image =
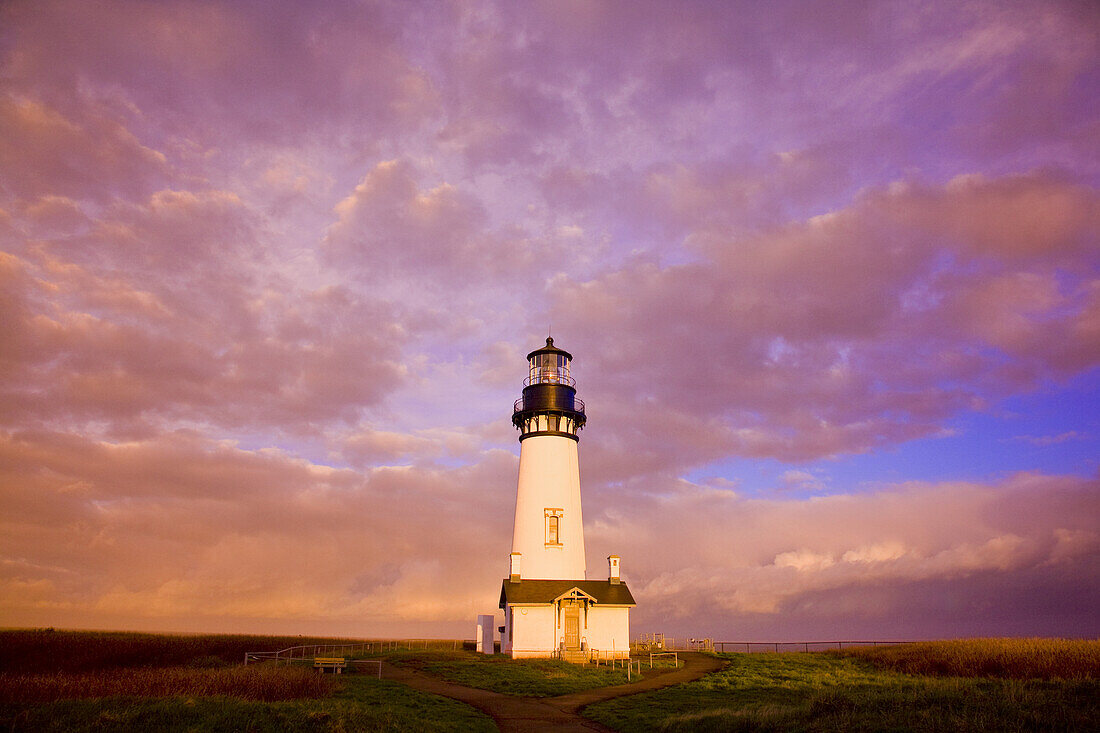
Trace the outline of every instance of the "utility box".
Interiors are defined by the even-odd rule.
[[[478,619],[475,639],[477,652],[487,654],[494,654],[495,630],[495,615],[479,615]]]

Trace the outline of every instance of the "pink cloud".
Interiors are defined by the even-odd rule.
[[[483,563],[471,573],[470,557],[492,555],[493,538],[507,534],[506,516],[489,510],[500,499],[485,486],[504,486],[515,465],[512,455],[494,454],[469,469],[374,469],[363,474],[316,465],[273,450],[247,451],[182,433],[123,443],[108,443],[54,433],[5,434],[0,448],[4,467],[0,479],[5,505],[15,511],[4,515],[4,556],[25,558],[2,568],[8,587],[35,585],[41,593],[8,598],[2,617],[17,622],[64,606],[61,596],[90,617],[114,623],[170,624],[188,616],[259,624],[330,618],[369,633],[397,622],[454,621],[473,613],[478,601],[496,579],[496,569]],[[446,534],[438,531],[444,523],[454,525]]]
[[[177,629],[197,622],[286,631],[324,620],[335,633],[406,633],[424,622],[452,632],[486,604],[505,562],[510,514],[498,510],[511,499],[516,457],[492,451],[470,467],[451,469],[423,466],[350,471],[318,465],[274,450],[249,450],[182,432],[139,441],[111,443],[56,433],[7,433],[0,442],[0,488],[4,496],[2,553],[11,560],[0,568],[6,592],[0,611],[6,623],[101,624]],[[589,545],[629,557],[626,576],[641,601],[635,626],[645,629],[657,621],[697,631],[700,607],[719,610],[721,630],[769,617],[779,629],[785,613],[818,596],[842,597],[856,588],[876,589],[881,602],[856,613],[870,620],[893,614],[910,625],[903,603],[913,587],[953,587],[958,580],[996,576],[1025,590],[1033,569],[1057,567],[1067,625],[1088,611],[1089,576],[1066,577],[1095,559],[1100,543],[1092,521],[1097,511],[1095,481],[1024,474],[998,484],[912,484],[889,487],[872,494],[845,494],[801,500],[761,500],[683,483],[657,493],[630,497],[590,493],[586,507]],[[599,557],[588,560],[598,577]]]
[[[1095,563],[1100,538],[1090,524],[1097,510],[1095,481],[1022,474],[998,485],[962,484],[914,484],[892,487],[870,494],[846,494],[800,500],[744,499],[728,492],[698,490],[661,496],[635,496],[632,502],[606,504],[607,519],[591,511],[596,529],[586,540],[618,548],[617,553],[632,559],[626,578],[646,605],[642,624],[680,614],[685,625],[699,626],[699,608],[711,608],[719,617],[711,627],[731,629],[749,623],[779,629],[786,625],[785,615],[801,615],[800,606],[860,591],[878,595],[879,603],[838,611],[819,609],[817,621],[850,612],[865,620],[897,614],[900,628],[922,625],[906,615],[907,588],[924,586],[932,594],[938,585],[956,595],[956,582],[995,575],[1022,594],[1033,570],[1064,561],[1081,570]],[[1078,613],[1094,590],[1090,581],[1075,589],[1069,574],[1060,574],[1062,602],[1077,609],[1076,628],[1088,620]],[[661,515],[664,541],[652,545],[645,530],[650,516]],[[950,633],[947,624],[924,624],[925,634]],[[972,594],[964,601],[974,607],[982,601]],[[924,598],[922,604],[937,607],[934,598]],[[1064,557],[1072,544],[1073,560]],[[1038,510],[1052,500],[1055,506]]]
[[[692,238],[703,260],[681,265],[631,264],[587,282],[557,281],[549,290],[569,332],[583,335],[579,349],[594,357],[587,396],[619,406],[609,418],[617,435],[645,417],[647,401],[656,400],[666,414],[687,411],[698,430],[711,433],[713,449],[694,441],[693,455],[669,451],[673,464],[731,452],[743,455],[807,458],[850,452],[937,433],[948,416],[1000,395],[1030,388],[1042,376],[1066,376],[1095,365],[1100,357],[1093,340],[1095,288],[1089,275],[1098,225],[1094,193],[1042,173],[996,181],[961,179],[938,188],[901,185],[866,194],[848,208],[750,237],[726,237],[720,228],[705,228]],[[1014,238],[998,237],[1005,224],[994,212],[1003,210],[1013,223]],[[614,343],[582,334],[617,333]]]
[[[335,220],[327,229],[319,248],[326,263],[343,270],[348,277],[408,306],[407,323],[414,329],[441,328],[454,335],[466,327],[462,317],[468,314],[472,330],[480,336],[486,312],[497,312],[501,303],[522,300],[546,282],[543,273],[549,268],[569,269],[588,255],[589,242],[572,227],[553,228],[538,220],[496,225],[489,216],[484,197],[445,181],[425,182],[427,174],[408,160],[382,161],[369,170],[356,187],[334,207]],[[410,280],[420,284],[416,289],[394,285]]]
[[[1045,446],[1083,439],[1085,436],[1080,435],[1077,431],[1068,431],[1055,435],[1048,435],[1036,436],[1028,435],[1016,436],[1011,439],[1014,441],[1026,442],[1038,446]]]
[[[416,124],[437,105],[432,84],[400,51],[401,19],[376,6],[302,8],[292,4],[283,6],[229,5],[167,2],[149,6],[142,3],[90,3],[59,1],[7,4],[3,13],[17,52],[5,58],[5,74],[19,86],[35,86],[59,104],[91,97],[117,97],[157,119],[143,118],[182,143],[191,136],[232,142],[237,135],[283,142],[316,127],[319,119],[344,118],[388,132]]]
[[[478,248],[486,213],[477,201],[445,183],[423,191],[418,185],[413,168],[407,161],[386,161],[374,167],[347,198],[335,207],[338,220],[327,233],[326,244],[335,257],[379,268],[381,277],[392,276],[396,270],[420,267],[450,271],[464,261],[485,256]]]
[[[793,489],[805,491],[822,491],[825,487],[825,482],[818,476],[810,472],[802,470],[792,469],[783,472],[779,477],[782,484],[781,489]]]
[[[146,432],[150,421],[173,419],[208,421],[225,425],[275,425],[288,430],[307,430],[312,421],[354,418],[362,407],[379,402],[405,375],[397,359],[405,336],[385,305],[362,299],[341,288],[286,294],[252,290],[238,280],[206,299],[200,296],[219,281],[207,280],[189,292],[165,273],[213,265],[200,259],[174,269],[144,271],[146,259],[133,274],[111,269],[112,275],[98,275],[94,270],[49,258],[37,264],[8,255],[3,319],[12,336],[0,393],[7,424],[50,424],[56,420],[111,426],[122,433]],[[137,241],[151,259],[160,256],[155,239]]]
[[[102,110],[94,107],[82,110],[82,119],[72,119],[43,102],[28,98],[9,95],[0,98],[0,128],[4,133],[0,138],[0,168],[7,172],[0,180],[0,192],[33,200],[42,195],[75,197],[103,201],[116,193],[136,194],[146,190],[157,180],[163,180],[169,169],[163,153],[143,145],[129,130]]]
[[[1082,5],[931,4],[915,8],[845,3],[490,3],[478,5],[67,2],[50,0],[0,5],[0,278],[0,525],[0,620],[9,623],[379,633],[458,633],[496,598],[515,482],[515,434],[507,419],[528,351],[549,325],[570,351],[591,418],[581,446],[591,547],[621,553],[641,606],[637,626],[720,615],[732,630],[838,629],[849,619],[891,630],[944,628],[984,614],[993,629],[1088,629],[1096,592],[1095,481],[1043,475],[897,486],[852,495],[802,463],[944,434],[953,418],[1002,408],[1004,399],[1090,377],[1100,361],[1100,292],[1094,171],[1095,10]],[[810,501],[746,499],[733,475],[696,485],[684,476],[740,458],[778,458],[778,486],[820,494]],[[1027,429],[1040,449],[1088,428],[1053,421]]]

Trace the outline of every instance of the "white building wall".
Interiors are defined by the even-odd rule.
[[[512,641],[511,652],[513,657],[548,657],[556,648],[555,626],[556,620],[552,605],[531,607],[512,607]]]
[[[506,612],[506,627],[511,621],[512,636],[508,649],[504,646],[506,641],[502,639],[502,650],[516,657],[548,657],[557,650],[564,633],[558,626],[558,619],[553,605],[528,607],[510,607]],[[594,604],[588,609],[586,626],[582,625],[580,635],[588,650],[599,650],[601,658],[620,658],[629,656],[629,607],[604,607]],[[586,622],[582,611],[581,622]]]
[[[585,552],[582,521],[577,441],[564,436],[538,435],[521,440],[521,448],[512,551],[522,553],[522,577],[534,579],[585,579]],[[560,509],[562,513],[560,528],[560,546],[547,546],[546,509]]]
[[[602,607],[595,603],[588,611],[588,628],[584,630],[583,635],[586,639],[589,649],[599,651],[602,656],[611,656],[612,652],[617,656],[629,656],[629,608]]]

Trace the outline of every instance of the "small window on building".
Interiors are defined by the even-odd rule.
[[[548,546],[562,546],[561,535],[563,510],[559,508],[547,508],[545,511],[545,527],[546,535],[545,544]]]

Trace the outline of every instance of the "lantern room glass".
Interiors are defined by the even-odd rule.
[[[553,353],[534,354],[530,360],[530,369],[529,384],[572,384],[569,372],[568,359],[563,354]]]

